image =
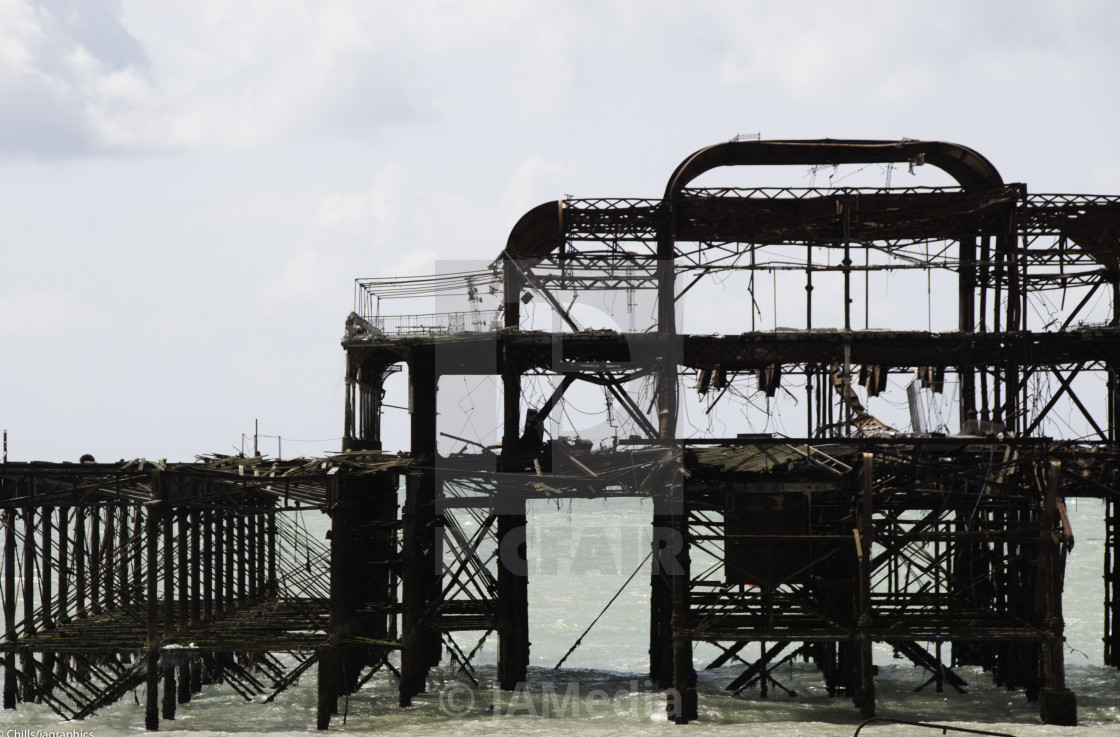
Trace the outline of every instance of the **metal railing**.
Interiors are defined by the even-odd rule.
[[[502,327],[501,311],[496,310],[486,311],[452,312],[409,315],[381,316],[362,316],[377,331],[384,335],[401,336],[434,336],[494,332]]]

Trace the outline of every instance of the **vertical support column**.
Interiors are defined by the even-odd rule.
[[[89,613],[87,609],[85,563],[86,559],[85,538],[85,526],[86,508],[77,505],[74,509],[74,569],[75,593],[77,597],[77,615],[79,619]]]
[[[161,500],[161,504],[164,508],[161,513],[161,521],[163,544],[163,631],[165,636],[173,635],[175,630],[175,610],[174,601],[175,593],[174,584],[175,578],[174,519],[169,504],[169,487],[173,479],[165,477],[163,481],[164,486],[163,491],[165,495]]]
[[[678,724],[686,724],[697,717],[696,675],[692,662],[692,643],[690,627],[690,560],[687,501],[684,488],[683,464],[668,464],[669,468],[663,480],[668,508],[665,515],[666,531],[673,539],[670,544],[680,547],[675,550],[675,568],[668,571],[668,583],[671,595],[672,675],[675,694],[669,705],[670,718]],[[658,323],[657,333],[662,342],[657,392],[658,430],[662,440],[675,439],[678,415],[678,370],[682,349],[676,326],[675,260],[676,252],[676,203],[678,181],[675,176],[667,187],[662,203],[663,211],[657,239]],[[678,445],[666,446],[667,451],[683,455],[683,448]]]
[[[337,702],[340,689],[342,662],[338,649],[330,643],[317,647],[317,712],[316,729],[321,730],[328,730],[331,715],[337,713]]]
[[[852,205],[848,197],[845,197],[842,203],[843,252],[845,256],[842,260],[844,287],[844,332],[851,332],[851,305],[853,301],[851,294],[851,266],[852,268],[850,229],[851,221],[851,211]],[[767,682],[764,677],[761,682]]]
[[[274,597],[278,595],[277,568],[277,521],[276,502],[273,498],[269,503],[269,510],[267,514],[267,571],[266,588],[269,595]]]
[[[267,516],[265,511],[262,507],[254,516],[256,521],[256,564],[253,575],[257,578],[256,592],[257,598],[263,598],[267,592],[268,571],[267,562]]]
[[[35,511],[33,507],[28,506],[23,509],[24,520],[23,597],[24,635],[28,636],[36,634],[33,617],[35,600],[35,560],[36,556]]]
[[[180,507],[176,514],[177,528],[176,553],[177,563],[176,567],[177,583],[177,614],[178,620],[176,629],[180,632],[186,632],[190,626],[189,557],[189,550],[188,509]]]
[[[181,506],[176,513],[177,523],[177,587],[178,599],[177,614],[178,618],[177,629],[181,634],[187,632],[191,624],[190,613],[191,604],[190,587],[191,570],[190,565],[190,549],[189,510]],[[188,659],[181,654],[178,662],[173,666],[168,666],[168,673],[173,669],[177,671],[176,692],[177,703],[189,703],[191,696],[190,671]]]
[[[958,330],[963,333],[972,333],[975,329],[976,256],[977,242],[975,236],[960,239],[959,276],[958,286],[959,316]],[[959,412],[961,424],[967,419],[969,411],[976,409],[975,390],[975,374],[972,366],[956,366],[959,378],[960,394]]]
[[[226,534],[225,525],[225,512],[219,509],[211,512],[214,526],[213,536],[214,588],[214,619],[222,619],[225,615],[225,569],[225,539]]]
[[[501,461],[503,470],[512,471],[520,470],[525,461],[521,458],[520,437],[521,371],[510,343],[504,340],[499,348],[502,364],[500,368],[503,382],[503,427]]]
[[[254,511],[245,515],[245,541],[249,543],[245,551],[249,553],[249,562],[245,569],[246,577],[249,581],[249,601],[255,601],[258,594],[258,588],[256,584],[260,570],[260,560],[256,554],[258,550],[258,541],[260,537],[260,531],[258,523],[261,515]]]
[[[356,353],[348,349],[346,355],[345,395],[344,406],[344,432],[342,440],[342,451],[354,450],[358,447],[357,434],[355,428],[355,411],[357,376],[360,364]]]
[[[50,632],[54,627],[53,593],[54,561],[53,549],[54,507],[46,506],[40,510],[41,553],[38,574],[42,629]],[[38,674],[40,693],[44,696],[50,695],[54,687],[53,673],[56,656],[54,652],[46,652],[41,655],[41,667]]]
[[[672,561],[675,550],[669,547],[671,542],[668,532],[668,503],[663,495],[653,496],[653,510],[651,543],[650,606],[650,678],[658,689],[668,689],[672,684],[672,633],[671,629],[672,595],[667,573],[673,569]]]
[[[54,509],[50,506],[42,508],[41,515],[42,549],[40,574],[41,578],[42,623],[45,630],[51,630],[54,626],[53,597],[52,581],[54,574],[53,545]]]
[[[23,508],[24,525],[22,585],[24,636],[33,636],[37,633],[34,622],[35,576],[36,542],[35,538],[34,507],[30,505]],[[37,697],[35,686],[37,673],[35,654],[29,650],[24,650],[21,657],[24,687],[21,698],[25,702],[34,701]],[[32,487],[30,504],[34,504],[34,488]],[[35,480],[30,481],[33,486]]]
[[[1115,667],[1120,667],[1120,564],[1120,557],[1117,550],[1117,544],[1120,519],[1118,515],[1118,504],[1111,496],[1105,499],[1105,521],[1104,580],[1104,664]]]
[[[225,513],[225,582],[225,605],[227,614],[237,609],[237,602],[235,594],[235,565],[236,561],[235,552],[236,529],[239,521],[236,510],[231,509]]]
[[[190,664],[190,655],[184,655],[180,654],[178,663],[173,667],[177,672],[177,702],[180,704],[190,703],[192,691],[192,676]]]
[[[201,552],[202,562],[202,608],[200,620],[204,625],[212,622],[215,614],[214,605],[215,597],[214,576],[215,558],[217,554],[215,546],[215,531],[213,521],[214,515],[213,510],[207,509],[202,512],[202,537],[204,548]]]
[[[114,505],[107,505],[105,512],[105,526],[101,552],[102,566],[101,574],[103,593],[101,598],[104,608],[111,611],[115,606],[116,598],[114,588],[115,571],[114,554],[116,535],[115,525],[116,521],[116,510]]]
[[[665,518],[671,551],[662,552],[662,561],[672,565],[667,571],[671,597],[671,616],[670,620],[673,686],[674,694],[669,703],[669,716],[676,724],[686,724],[698,718],[698,697],[696,687],[697,678],[693,663],[691,628],[691,598],[690,594],[691,576],[690,554],[689,507],[684,491],[683,465],[672,463],[667,471],[666,485],[669,507]]]
[[[70,621],[68,603],[70,595],[71,571],[71,565],[69,547],[69,507],[61,506],[58,510],[59,549],[58,556],[58,589],[60,605],[58,614],[59,622],[64,624]]]
[[[190,623],[191,628],[198,628],[201,623],[202,615],[202,582],[201,569],[204,556],[201,546],[202,525],[201,512],[196,506],[189,511],[190,527]]]
[[[498,626],[498,653],[497,676],[500,688],[504,690],[514,690],[526,681],[529,658],[528,569],[526,553],[526,501],[513,490],[499,489],[494,508],[497,519],[498,556],[497,597],[499,603]]]
[[[145,593],[146,597],[147,629],[145,662],[146,670],[145,725],[147,730],[154,731],[158,729],[159,719],[158,700],[160,640],[159,623],[158,585],[157,579],[159,566],[158,561],[159,527],[164,513],[162,480],[162,472],[154,469],[151,473],[152,504],[148,506],[145,521],[146,579]]]
[[[101,587],[103,583],[101,560],[102,555],[101,544],[101,511],[96,502],[89,508],[89,566],[91,581],[89,586],[90,602],[90,610],[94,615],[102,613],[102,594]]]
[[[170,664],[165,667],[164,671],[161,715],[164,720],[174,720],[176,715],[177,699],[176,667]]]
[[[420,649],[425,633],[423,623],[425,608],[422,582],[424,561],[418,549],[424,538],[421,514],[421,497],[425,492],[423,480],[418,477],[424,472],[414,468],[408,475],[405,501],[402,513],[402,568],[401,579],[402,591],[401,614],[401,675],[399,683],[399,705],[403,707],[411,706],[412,696],[424,692],[427,670],[423,654]]]
[[[412,414],[411,429],[411,453],[417,461],[408,477],[402,534],[402,640],[400,694],[400,706],[409,706],[413,696],[425,691],[428,670],[438,657],[440,645],[440,634],[430,624],[440,592],[437,566],[442,567],[442,558],[437,556],[441,541],[436,538],[442,527],[437,527],[435,518],[436,480],[436,403],[437,379],[433,350],[416,348],[409,364]]]
[[[504,327],[518,329],[520,314],[520,295],[524,282],[523,278],[517,266],[508,254],[504,252],[502,261],[503,269],[503,285]],[[558,203],[558,209],[563,207]]]
[[[5,632],[5,642],[14,642],[16,638],[14,630],[16,625],[16,587],[15,580],[16,558],[15,511],[9,508],[3,510],[4,536],[3,577],[4,595],[3,600]],[[16,654],[9,650],[4,657],[3,709],[15,709],[17,697]]]
[[[330,543],[330,586],[328,640],[318,651],[317,729],[328,729],[331,714],[337,713],[338,696],[354,692],[361,683],[361,672],[364,667],[384,661],[385,651],[353,642],[358,637],[384,641],[388,636],[393,596],[391,572],[396,554],[395,523],[397,505],[395,476],[392,472],[373,475],[352,475],[343,470],[328,477],[326,511],[331,516]]]
[[[180,495],[166,495],[163,501],[169,507],[163,511],[163,555],[164,635],[169,636],[174,635],[176,628],[175,584],[176,578],[175,516],[170,507],[171,499],[178,499]],[[176,667],[167,663],[164,669],[161,716],[166,720],[175,719],[177,690],[176,685]],[[167,483],[182,483],[177,479],[165,479],[165,493]],[[180,579],[185,572],[179,571]]]
[[[146,533],[146,516],[143,505],[137,505],[133,510],[133,535],[137,542],[133,547],[132,554],[132,572],[133,584],[135,588],[133,600],[137,602],[144,601],[143,584],[143,570],[145,550],[144,542]]]
[[[133,601],[130,589],[129,572],[130,557],[129,552],[129,507],[123,504],[119,508],[117,552],[118,594],[121,605],[128,605]]]
[[[856,701],[864,718],[875,717],[875,703],[874,668],[872,659],[871,606],[870,600],[871,584],[871,553],[874,540],[873,513],[873,454],[863,452],[860,470],[860,508],[856,538],[858,562],[857,613],[857,637],[859,685]]]
[[[1047,482],[1041,518],[1038,563],[1038,580],[1036,584],[1036,609],[1041,619],[1045,634],[1042,651],[1043,672],[1045,684],[1040,691],[1040,715],[1043,723],[1074,727],[1077,723],[1076,696],[1065,685],[1063,644],[1065,640],[1062,612],[1062,596],[1064,572],[1064,561],[1059,542],[1057,504],[1060,482],[1061,462],[1051,459],[1048,465]]]
[[[238,607],[244,606],[248,598],[247,575],[246,567],[248,563],[247,556],[247,551],[251,549],[249,545],[249,515],[243,510],[239,510],[235,519],[237,530],[237,545],[234,551],[236,555],[237,597]]]
[[[1022,329],[1023,316],[1021,311],[1023,296],[1026,291],[1022,282],[1022,269],[1025,262],[1019,252],[1019,239],[1014,216],[1009,214],[1005,233],[997,236],[997,250],[1003,251],[1007,286],[1006,311],[1005,315],[1007,331],[1014,332]],[[1007,429],[1017,433],[1023,428],[1020,415],[1019,394],[1020,366],[1018,357],[1009,354],[1005,362],[1004,387],[1004,404],[1001,418]]]
[[[364,520],[355,519],[357,503],[351,487],[353,480],[343,471],[328,478],[326,507],[331,519],[331,528],[328,534],[330,542],[330,580],[328,642],[318,648],[317,699],[317,730],[328,730],[331,715],[338,711],[338,698],[344,692],[343,675],[346,659],[344,639],[354,634],[357,598],[355,587],[360,585],[356,557],[360,554],[353,540],[354,525],[360,525]]]

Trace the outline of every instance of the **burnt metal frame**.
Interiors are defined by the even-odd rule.
[[[809,427],[829,427],[825,435],[849,435],[856,401],[849,379],[853,366],[870,366],[880,373],[928,364],[956,375],[961,385],[960,416],[976,409],[982,421],[1003,420],[1009,430],[1036,431],[1061,398],[1067,396],[1108,443],[1116,441],[1118,316],[1114,308],[1107,325],[1068,329],[1104,283],[1115,308],[1117,289],[1116,224],[1120,218],[1120,198],[1077,195],[1027,195],[1023,185],[1005,184],[989,161],[966,147],[937,142],[735,141],[699,151],[677,167],[661,199],[569,199],[533,207],[515,226],[495,267],[503,270],[505,331],[473,340],[456,338],[458,356],[438,372],[499,374],[505,388],[501,467],[507,477],[494,480],[491,503],[496,509],[504,495],[524,496],[515,473],[532,458],[521,438],[522,375],[535,367],[594,377],[597,367],[622,364],[657,370],[657,434],[675,447],[678,377],[681,368],[733,377],[754,370],[771,370],[770,380],[800,365],[812,400],[814,382],[820,387],[816,417],[809,409]],[[756,263],[754,256],[766,245],[796,244],[841,249],[845,257],[837,267],[845,282],[845,329],[837,333],[748,333],[730,338],[676,334],[674,314],[676,274],[694,273],[685,291],[713,271],[782,267]],[[954,334],[893,331],[888,335],[854,331],[849,306],[853,275],[890,268],[890,264],[854,264],[850,254],[857,248],[875,248],[900,256],[902,268],[947,269],[958,272],[959,328]],[[960,187],[857,190],[687,188],[700,175],[717,167],[768,164],[810,165],[823,163],[911,162],[937,165],[959,181]],[[544,336],[519,333],[520,297],[527,287],[546,295],[550,288],[658,289],[657,332],[620,336],[571,333]],[[652,577],[651,650],[653,676],[663,685],[673,685],[682,696],[677,720],[688,721],[696,708],[690,644],[699,610],[692,609],[687,545],[676,561],[683,574]],[[860,606],[865,612],[875,599],[870,577],[902,564],[908,544],[896,541],[908,507],[876,507],[884,481],[870,482],[881,456],[893,465],[890,439],[861,440],[872,454],[861,466],[862,529],[869,539],[880,536],[894,555],[861,568]],[[668,471],[659,482],[633,493],[655,496],[655,521],[689,538],[689,524],[702,524],[680,472]],[[1068,289],[1081,285],[1088,288],[1059,331],[1027,331],[1030,299],[1044,289]],[[380,366],[422,349],[423,341],[344,341],[354,365]],[[1097,422],[1071,386],[1079,372],[1106,369],[1108,422]],[[524,673],[527,633],[508,620],[498,636],[513,645],[498,660],[504,686]],[[861,629],[853,690],[866,714],[875,709],[868,657],[871,628]],[[1039,411],[1027,384],[1043,370],[1052,371],[1061,386]],[[379,437],[356,433],[349,419],[345,428],[348,447],[377,446]],[[948,553],[941,553],[931,566],[948,580],[958,574]],[[929,258],[904,254],[908,244],[940,243]],[[522,598],[524,581],[508,575],[499,592]],[[1052,686],[1060,681],[1061,661],[1048,663],[1045,681]],[[1070,719],[1054,711],[1062,696],[1052,696],[1042,709],[1049,719]],[[551,479],[545,482],[566,495],[582,495],[573,484]],[[435,417],[413,415],[413,423],[434,427]],[[811,277],[821,266],[791,264]],[[1110,464],[1083,443],[1095,463]],[[548,300],[563,319],[565,310],[555,298]],[[736,643],[751,639],[747,631],[732,637]],[[1021,558],[1008,555],[999,571]],[[1034,516],[1033,528],[1050,523]],[[485,360],[465,358],[474,350]]]

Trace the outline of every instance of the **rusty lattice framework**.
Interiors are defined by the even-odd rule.
[[[884,641],[932,673],[936,685],[964,686],[953,665],[981,664],[1000,682],[1039,698],[1046,722],[1073,723],[1076,706],[1063,678],[1061,596],[1065,551],[1072,541],[1063,498],[1115,495],[1120,316],[1117,310],[1120,197],[1031,194],[1020,184],[1005,184],[992,164],[973,150],[946,142],[817,141],[736,141],[700,150],[676,168],[661,199],[570,199],[542,204],[521,217],[494,267],[504,327],[433,328],[428,335],[390,330],[359,303],[347,323],[348,403],[344,442],[351,448],[380,448],[380,404],[386,372],[403,362],[409,369],[412,460],[403,520],[401,701],[407,705],[439,658],[441,631],[475,629],[499,635],[498,680],[507,689],[526,679],[528,661],[527,575],[477,551],[486,535],[498,550],[524,532],[526,498],[625,495],[654,499],[649,663],[653,680],[681,695],[670,707],[677,722],[697,715],[692,643],[714,642],[724,653],[712,666],[741,660],[747,668],[728,688],[773,684],[772,668],[794,656],[816,660],[832,693],[850,695],[867,715],[875,713],[871,644]],[[707,171],[738,166],[875,164],[933,165],[954,179],[956,186],[912,188],[691,188]],[[500,376],[502,387],[501,449],[467,438],[473,453],[437,453],[436,393],[441,375]],[[772,417],[801,389],[799,437],[757,431],[724,438],[678,427],[685,378],[714,404],[730,390],[767,401],[760,415]],[[938,329],[903,326],[871,329],[868,297],[861,317],[854,306],[862,282],[909,270],[939,281]],[[742,295],[750,326],[737,334],[681,333],[677,308],[682,296],[716,274],[748,276]],[[599,451],[580,439],[544,438],[545,421],[576,382],[596,384],[625,429]],[[572,311],[577,296],[599,290],[656,293],[653,324],[627,330],[584,330]],[[908,375],[911,394],[955,387],[947,421],[925,428],[911,399],[912,428],[901,432],[869,412],[866,400]],[[782,273],[804,277],[803,327],[757,326],[756,275]],[[557,330],[525,330],[521,306],[535,297],[553,310]],[[1109,572],[1107,660],[1116,665],[1114,573]],[[451,531],[462,508],[478,515],[478,540]],[[832,279],[838,299],[813,305],[814,280]],[[526,381],[552,376],[544,393],[526,394]],[[740,655],[749,643],[762,643],[760,659],[749,663]],[[479,271],[465,289],[472,296],[486,273]],[[951,645],[951,666],[942,666],[942,644]],[[439,565],[450,548],[460,566]],[[359,281],[367,300],[378,285]],[[696,555],[718,565],[691,566]],[[813,325],[827,310],[827,328]]]
[[[82,719],[142,687],[148,728],[153,730],[206,685],[223,684],[248,701],[273,700],[319,660],[329,663],[350,643],[358,641],[374,672],[385,664],[394,643],[385,611],[357,615],[351,591],[337,586],[335,572],[359,572],[368,596],[391,602],[389,560],[397,556],[393,527],[354,530],[346,510],[355,507],[355,517],[396,516],[396,473],[407,463],[378,453],[359,453],[302,462],[266,461],[260,457],[216,457],[190,464],[138,461],[114,463],[4,463],[0,468],[0,506],[3,524],[2,600],[5,634],[0,647],[4,677],[3,708],[14,709],[18,703],[43,703],[65,720]],[[304,513],[334,514],[332,548],[304,525]]]
[[[67,719],[80,718],[144,685],[149,730],[208,682],[226,684],[247,699],[277,696],[316,665],[319,728],[326,728],[340,701],[384,669],[397,675],[402,706],[427,689],[429,671],[447,653],[467,679],[477,650],[460,646],[461,633],[498,633],[498,685],[510,690],[527,679],[529,660],[526,513],[529,498],[652,498],[649,638],[650,677],[671,692],[670,713],[680,723],[697,717],[693,643],[713,643],[721,654],[710,665],[742,664],[729,690],[782,688],[773,669],[794,656],[816,661],[830,693],[852,697],[866,715],[875,713],[872,643],[885,643],[931,673],[931,684],[964,688],[957,665],[983,665],[997,681],[1039,700],[1046,722],[1073,724],[1076,702],[1064,683],[1061,595],[1066,550],[1072,542],[1065,497],[1106,498],[1105,660],[1120,667],[1116,560],[1120,330],[1120,197],[1028,194],[1024,185],[1006,184],[982,155],[958,145],[915,141],[739,141],[703,149],[677,167],[661,199],[571,199],[540,205],[521,218],[493,267],[426,279],[358,280],[355,311],[346,322],[347,394],[343,453],[302,462],[216,457],[193,464],[5,463],[0,470],[4,708],[37,700]],[[707,172],[734,166],[875,164],[937,166],[957,186],[913,188],[700,188],[689,186]],[[462,424],[438,409],[441,377],[492,377],[501,384],[499,443],[455,436]],[[870,278],[925,275],[928,324],[871,326]],[[742,331],[681,331],[682,296],[702,294],[716,276],[736,286],[744,308]],[[586,385],[600,392],[614,437],[546,437],[548,422]],[[381,453],[383,387],[403,363],[409,371],[410,453],[402,458]],[[461,312],[382,317],[379,299],[434,291],[462,294]],[[585,329],[572,308],[586,294],[624,295],[626,330]],[[739,401],[727,434],[679,427],[694,386],[704,414]],[[910,423],[875,415],[872,399],[906,383]],[[521,310],[533,298],[554,312],[555,329],[536,331]],[[308,508],[330,515],[329,550],[301,524]],[[796,328],[782,327],[776,314],[805,295]],[[761,308],[761,275],[772,276],[772,316]],[[925,423],[920,407],[941,395],[941,418]],[[443,435],[467,445],[460,453],[439,452]],[[636,308],[650,294],[649,315]],[[499,302],[483,311],[484,293]]]

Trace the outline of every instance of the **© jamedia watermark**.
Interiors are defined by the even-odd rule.
[[[7,729],[0,731],[0,737],[93,737],[93,732],[82,730],[57,730],[35,729]]]
[[[495,686],[489,689],[476,687],[464,682],[447,683],[439,692],[439,705],[441,712],[452,717],[485,717],[498,718],[520,716],[534,716],[550,718],[592,718],[608,716],[627,717],[644,721],[659,715],[673,717],[680,707],[679,693],[674,689],[654,690],[652,680],[630,680],[629,688],[609,691],[599,688],[587,688],[577,681],[558,683],[549,682],[529,684],[520,682],[513,691],[504,691]],[[634,698],[642,696],[657,696],[654,698]]]

